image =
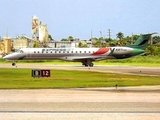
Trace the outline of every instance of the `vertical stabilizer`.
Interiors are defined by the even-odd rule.
[[[146,49],[147,45],[148,47],[148,42],[151,38],[151,35],[156,34],[158,33],[152,33],[150,34],[141,34],[134,44],[127,46],[128,47],[136,48],[143,49],[143,50]]]

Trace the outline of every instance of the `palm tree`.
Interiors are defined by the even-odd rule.
[[[121,32],[118,32],[117,37],[117,39],[118,37],[120,41],[124,36],[125,35]]]
[[[74,40],[72,36],[69,36],[68,39],[69,41],[73,41]]]

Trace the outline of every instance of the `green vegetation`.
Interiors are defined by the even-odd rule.
[[[132,44],[137,40],[140,35],[133,34],[132,36],[126,36],[122,33],[124,32],[119,32],[116,34],[117,38],[116,39],[112,39],[109,35],[109,38],[104,38],[103,39],[102,34],[100,38],[91,38],[89,41],[92,41],[92,47],[105,47],[120,46],[126,46]],[[160,36],[153,35],[151,40],[149,41],[149,45],[146,50],[146,54],[149,55],[156,55],[160,56]],[[75,41],[78,40],[73,38],[75,37],[71,36],[67,37],[69,38],[64,38],[60,40],[63,41]],[[83,42],[82,41],[86,41],[88,40],[83,40],[80,42],[79,41],[78,47],[83,48],[83,47],[87,47],[87,42],[81,43]]]
[[[47,78],[32,78],[31,75],[31,69],[21,69],[15,68],[13,69],[0,69],[0,89],[37,89],[46,88],[44,89],[53,88],[78,88],[97,87],[113,87],[117,84],[119,86],[132,86],[151,85],[160,85],[160,77],[146,76],[127,75],[119,74],[113,74],[96,72],[88,71],[73,71],[55,70],[51,70],[51,77]]]
[[[122,65],[129,66],[160,66],[160,57],[158,56],[136,56],[138,57],[127,58],[129,59],[110,60],[100,61],[96,63],[96,65],[100,64],[109,65],[119,65],[124,66]]]

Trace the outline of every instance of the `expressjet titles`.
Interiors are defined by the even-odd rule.
[[[68,51],[70,49],[59,49],[53,48],[55,49],[52,48],[50,49],[42,49],[42,53],[45,52],[46,52],[59,51]]]

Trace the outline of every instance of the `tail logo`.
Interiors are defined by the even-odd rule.
[[[110,48],[110,52],[109,56],[112,56],[114,51],[115,51],[115,48]]]

